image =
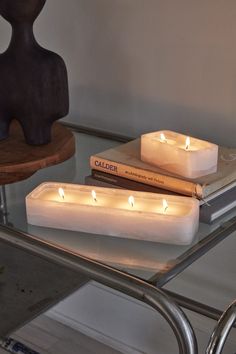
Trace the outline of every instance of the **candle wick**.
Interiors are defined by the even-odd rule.
[[[93,189],[92,193],[92,197],[94,202],[97,202],[97,195],[95,191]]]
[[[169,206],[168,205],[167,201],[165,200],[163,200],[163,213],[165,214]]]
[[[191,142],[189,137],[187,137],[186,142],[185,150],[187,151],[191,148],[190,147]]]
[[[134,199],[131,195],[128,200],[129,203],[132,208],[133,208],[135,203],[134,204]]]
[[[161,132],[160,141],[163,143],[167,143],[167,140],[164,134],[162,133]]]

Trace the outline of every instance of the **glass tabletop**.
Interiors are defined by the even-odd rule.
[[[76,155],[67,161],[58,165],[41,170],[28,179],[23,181],[6,186],[6,193],[8,216],[8,225],[23,232],[34,235],[41,239],[63,247],[79,254],[129,273],[145,280],[154,280],[157,274],[166,274],[172,267],[183,261],[183,256],[202,245],[202,241],[210,234],[219,228],[221,224],[227,225],[227,220],[232,220],[236,215],[236,209],[211,225],[200,223],[200,228],[191,245],[185,246],[180,246],[155,242],[143,241],[100,235],[41,227],[34,226],[27,224],[25,205],[25,197],[37,186],[41,183],[47,181],[63,182],[84,184],[86,176],[90,175],[89,158],[91,155],[102,151],[120,144],[120,142],[83,133],[75,132],[76,142]]]

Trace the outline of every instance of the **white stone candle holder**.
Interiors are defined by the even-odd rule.
[[[188,178],[193,179],[216,172],[217,171],[218,153],[218,146],[212,143],[183,135],[172,131],[160,131],[141,135],[141,160],[148,163],[175,174]]]
[[[157,242],[171,243],[176,244],[190,244],[193,240],[194,236],[198,230],[199,220],[199,201],[193,198],[134,191],[78,185],[49,182],[42,184],[38,187],[26,197],[26,206],[28,223],[34,225],[106,235]]]

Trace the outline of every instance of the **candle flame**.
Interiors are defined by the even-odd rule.
[[[65,198],[65,194],[63,188],[59,188],[58,191],[60,198],[64,200]]]
[[[166,199],[163,199],[163,211],[165,214],[168,208],[169,207],[167,202]]]
[[[134,207],[135,201],[133,196],[130,196],[128,199],[128,201],[131,207]]]
[[[190,146],[190,137],[188,137],[186,138],[186,142],[185,149],[188,150],[189,150]]]
[[[92,195],[92,199],[93,197],[94,202],[97,202],[97,196],[95,191],[93,189],[91,193]]]
[[[166,142],[167,141],[164,133],[162,133],[161,132],[160,137],[161,142]]]

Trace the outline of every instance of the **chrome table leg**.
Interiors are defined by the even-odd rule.
[[[186,316],[173,300],[162,291],[151,285],[143,281],[112,268],[64,249],[63,248],[38,239],[38,238],[31,235],[28,235],[5,226],[0,226],[0,240],[14,245],[25,250],[33,255],[45,258],[68,269],[75,271],[89,279],[94,280],[109,287],[119,291],[139,300],[151,306],[163,316],[169,324],[173,331],[177,340],[180,354],[198,354],[196,338],[193,329]]]
[[[236,320],[236,301],[234,301],[223,314],[220,319],[212,335],[206,351],[206,354],[221,354],[223,350],[224,345],[231,330]]]
[[[1,185],[0,188],[0,209],[2,221],[3,224],[6,225],[8,224],[8,211],[7,207],[6,192],[5,185]]]

